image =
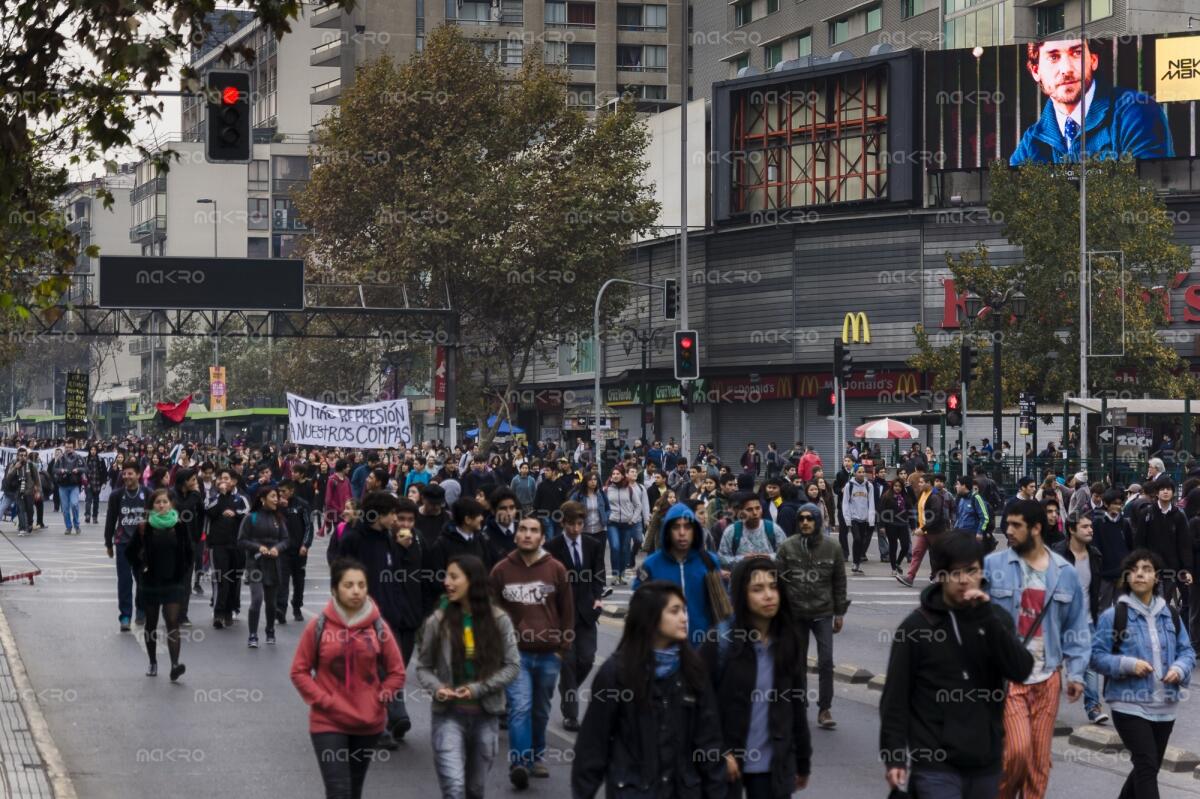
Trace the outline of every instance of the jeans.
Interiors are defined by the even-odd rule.
[[[633,535],[636,528],[636,524],[611,522],[608,526],[608,537],[610,552],[610,569],[616,575],[621,576],[626,569],[632,566],[631,550]]]
[[[58,491],[65,523],[68,530],[79,528],[79,486],[60,486]]]
[[[1157,777],[1175,721],[1153,722],[1128,714],[1114,712],[1112,716],[1114,725],[1125,747],[1129,750],[1133,768],[1124,783],[1118,799],[1159,799]]]
[[[326,732],[310,734],[325,788],[325,799],[361,799],[367,769],[375,755],[374,746],[378,735],[359,736]]]
[[[443,713],[431,713],[432,741],[436,772],[443,799],[483,799],[486,779],[499,748],[499,718],[486,714],[474,714],[451,711]]]
[[[560,708],[564,718],[578,720],[579,690],[593,667],[597,647],[598,633],[596,623],[584,624],[577,623],[574,629],[574,638],[571,648],[563,658],[559,683]]]
[[[528,768],[545,758],[546,732],[554,690],[562,663],[556,654],[549,653],[520,652],[521,667],[517,678],[505,688],[508,706],[509,766],[521,765]]]
[[[280,580],[276,601],[276,609],[279,614],[286,614],[289,597],[289,586],[291,589],[291,606],[298,613],[303,605],[303,593],[306,571],[307,555],[302,556],[293,552],[285,552],[278,559],[278,565]]]
[[[116,543],[114,547],[114,556],[117,573],[117,585],[119,617],[122,622],[126,622],[133,616],[133,595],[134,577],[132,568],[126,558],[127,543]]]
[[[890,549],[891,545],[885,534],[884,528],[881,525],[876,531],[879,554],[881,561],[889,561],[890,557]]]
[[[85,499],[85,517],[92,519],[94,522],[98,522],[99,502],[101,488],[97,487],[93,487],[89,486]]]
[[[33,528],[33,504],[32,497],[28,495],[21,495],[15,497],[13,501],[17,512],[19,530],[27,532],[31,532]]]
[[[850,523],[852,536],[853,540],[852,559],[854,566],[858,566],[866,560],[866,555],[869,545],[871,537],[871,528],[867,521],[861,521],[855,520]]]
[[[817,648],[818,682],[818,710],[822,711],[831,709],[833,690],[833,657],[832,653],[833,633],[833,617],[822,617],[813,619],[799,618],[795,622],[801,636],[801,645],[800,660],[805,669],[806,695],[807,697],[807,662],[810,633],[815,637]]]
[[[922,799],[994,799],[997,793],[1001,776],[1000,771],[992,775],[968,777],[953,770],[927,770],[915,769],[911,774],[909,780],[910,792],[914,793]]]

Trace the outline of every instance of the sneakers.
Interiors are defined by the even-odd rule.
[[[282,611],[278,611],[276,614],[276,623],[282,625],[286,625],[287,619],[286,612]]]
[[[145,615],[141,612],[137,612],[135,619],[135,623],[140,626],[145,626]]]
[[[276,641],[275,634],[272,632],[268,632],[266,635],[266,645],[275,645]]]
[[[377,741],[376,746],[381,749],[389,751],[396,751],[399,747],[397,740],[387,731],[381,734]]]
[[[1087,715],[1090,722],[1094,724],[1101,725],[1108,723],[1111,718],[1098,706],[1087,711]]]
[[[403,739],[412,726],[411,720],[407,719],[401,719],[391,728],[390,733],[394,739],[398,741]]]
[[[259,646],[259,640],[257,635],[250,635],[248,639],[248,648],[257,649]]]
[[[131,630],[130,621],[129,617],[125,616],[121,616],[119,622],[120,620],[120,632],[128,632]]]
[[[832,718],[831,711],[829,710],[821,710],[818,715],[817,722],[822,729],[831,730],[836,728],[837,724]]]
[[[153,677],[157,676],[158,671],[157,668],[157,662],[150,662],[146,671],[146,676]]]
[[[197,596],[204,596],[203,588],[199,582],[196,582],[193,586],[193,593]]]
[[[223,620],[219,617],[214,617],[212,625],[215,629],[222,629],[224,626]]]
[[[527,788],[529,783],[529,772],[524,766],[516,765],[510,769],[509,779],[514,788],[518,790],[523,790]]]
[[[860,565],[856,564],[852,566],[851,573],[861,575],[865,573],[864,572]]]
[[[186,627],[191,627],[194,625],[189,618],[185,617],[180,621],[181,626]]]
[[[539,761],[535,762],[531,770],[531,775],[536,778],[542,779],[546,779],[550,777],[550,774],[547,767],[544,762]]]
[[[897,573],[896,578],[899,583],[911,589],[914,585],[913,581],[906,576],[899,573]]]
[[[293,611],[293,617],[294,621],[299,622],[303,622],[304,620],[303,614],[299,608],[295,608]]]
[[[177,681],[186,671],[186,666],[182,663],[178,663],[173,665],[169,673],[170,679],[173,682]]]
[[[567,716],[563,721],[563,727],[566,731],[573,732],[578,732],[580,729],[580,725],[578,720]]]

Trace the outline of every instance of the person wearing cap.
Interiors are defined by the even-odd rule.
[[[1175,486],[1173,480],[1164,476],[1152,483],[1152,494],[1158,500],[1152,504],[1136,509],[1137,516],[1132,519],[1134,531],[1134,549],[1146,548],[1155,553],[1162,559],[1165,570],[1161,575],[1162,596],[1170,604],[1175,604],[1177,588],[1182,594],[1193,581],[1193,548],[1185,515],[1174,503]]]
[[[420,539],[423,550],[428,551],[441,535],[443,530],[453,521],[450,514],[446,512],[446,494],[442,486],[436,483],[429,483],[422,486],[421,491],[422,500],[415,518],[414,529]]]
[[[1080,516],[1091,512],[1091,502],[1092,492],[1086,472],[1080,471],[1073,476],[1074,489],[1068,500],[1068,504],[1065,510],[1067,516]]]

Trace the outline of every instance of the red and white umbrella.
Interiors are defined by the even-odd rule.
[[[854,430],[854,437],[862,439],[916,439],[919,435],[918,429],[902,422],[888,418],[882,418],[861,425]]]

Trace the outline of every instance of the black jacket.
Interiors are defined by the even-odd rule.
[[[123,486],[111,492],[107,506],[105,528],[105,548],[118,544],[127,543],[137,532],[138,526],[145,521],[150,492],[141,486],[130,496]]]
[[[567,496],[557,480],[543,479],[538,485],[535,491],[534,507],[539,513],[548,515],[558,511]]]
[[[278,560],[288,551],[288,538],[285,519],[281,510],[273,514],[264,508],[259,508],[242,518],[242,522],[239,529],[237,543],[245,554],[246,564],[244,579],[247,585],[259,583],[265,586],[275,586],[279,584]],[[277,550],[277,556],[261,555],[259,549],[265,547]]]
[[[619,678],[618,658],[612,656],[600,667],[592,683],[591,698],[576,741],[571,777],[573,799],[592,799],[603,783],[608,799],[724,799],[728,794],[716,697],[707,683],[699,694],[687,688],[679,672],[667,678],[653,681],[653,694],[646,708],[631,701]],[[672,754],[671,763],[660,763],[665,753]]]
[[[307,502],[294,493],[284,510],[288,531],[288,547],[290,555],[299,556],[299,549],[303,547],[308,548],[312,546],[313,536],[313,524],[311,508]]]
[[[339,556],[356,558],[366,567],[369,595],[376,604],[385,620],[394,631],[416,631],[424,621],[422,581],[423,548],[419,537],[414,535],[412,544],[406,548],[396,541],[395,536],[383,531],[375,530],[364,522],[344,532],[339,549]]]
[[[424,588],[423,617],[426,617],[436,609],[438,601],[444,592],[443,581],[447,564],[452,557],[459,554],[469,554],[480,558],[489,574],[497,561],[489,543],[482,530],[468,541],[460,533],[452,523],[445,528],[432,546],[425,550],[423,567],[426,579],[422,580]]]
[[[419,536],[426,551],[431,549],[447,526],[452,523],[452,516],[444,510],[436,515],[428,515],[417,512],[413,531]]]
[[[139,531],[130,538],[125,551],[125,556],[141,585],[157,587],[180,586],[187,590],[190,582],[193,551],[192,542],[187,526],[180,520],[173,528],[173,535],[154,534],[147,522],[140,525]]]
[[[595,626],[602,610],[594,607],[595,602],[601,599],[606,583],[605,558],[604,545],[587,535],[580,535],[578,540],[582,561],[582,569],[576,569],[564,532],[547,543],[544,548],[566,568],[576,610],[574,626]]]
[[[237,545],[237,538],[242,520],[249,511],[249,504],[245,497],[235,490],[226,495],[219,492],[210,495],[205,506],[205,512],[208,519],[208,530],[205,542],[209,548],[220,547],[233,547]],[[226,510],[234,510],[234,516],[224,516]]]
[[[812,749],[806,713],[804,664],[795,662],[793,671],[781,670],[776,662],[773,687],[774,695],[761,700],[769,702],[768,725],[771,748],[771,795],[781,797],[791,796],[796,776],[810,775]],[[723,753],[734,753],[741,768],[745,767],[752,706],[757,688],[757,657],[754,644],[743,639],[725,643],[726,651],[722,665],[721,641],[708,641],[702,647],[700,653],[712,678],[717,699],[724,744]]]
[[[955,770],[980,775],[998,772],[1002,765],[1006,680],[1023,681],[1033,669],[1033,657],[1016,635],[1011,616],[992,603],[951,611],[942,600],[941,585],[936,583],[922,590],[920,608],[910,613],[894,634],[881,707],[880,753],[884,768],[909,767],[908,757],[916,768]]]
[[[187,528],[194,547],[199,544],[204,528],[205,519],[203,497],[199,491],[183,493],[172,488],[171,495],[182,524]]]
[[[1102,555],[1099,549],[1093,545],[1088,545],[1088,559],[1090,575],[1090,581],[1088,589],[1088,605],[1093,626],[1097,622],[1099,613]],[[1068,539],[1051,546],[1052,550],[1063,557],[1070,565],[1075,566],[1075,558],[1070,548]]]
[[[514,519],[513,534],[509,536],[492,515],[487,521],[482,532],[492,550],[494,561],[497,562],[502,559],[516,548],[515,541],[516,520]]]
[[[1137,515],[1133,521],[1135,548],[1145,547],[1158,554],[1163,560],[1165,569],[1171,572],[1185,571],[1190,573],[1193,569],[1193,550],[1191,536],[1188,530],[1186,516],[1177,507],[1171,506],[1165,514],[1160,510],[1157,502],[1136,510]]]
[[[1116,580],[1120,575],[1120,567],[1123,560],[1133,549],[1133,530],[1129,520],[1119,513],[1117,521],[1110,521],[1103,510],[1092,513],[1093,527],[1093,544],[1101,554],[1100,576],[1106,580]]]

